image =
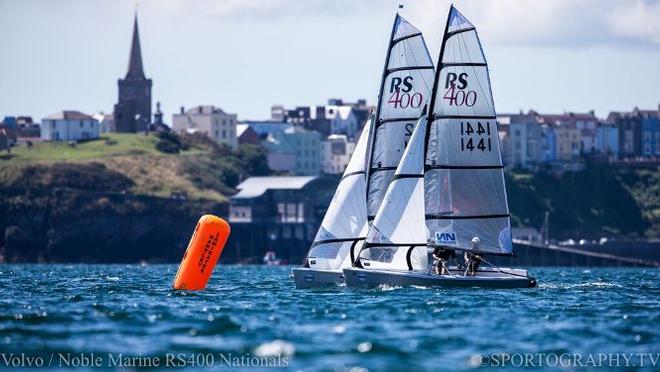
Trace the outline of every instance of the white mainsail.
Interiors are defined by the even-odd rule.
[[[397,14],[395,19],[386,57],[375,116],[373,139],[370,156],[368,161],[370,165],[367,174],[367,201],[368,219],[372,221],[382,202],[386,190],[392,179],[423,107],[429,98],[433,77],[434,67],[421,32]]]
[[[336,269],[350,266],[352,261],[351,256],[355,257],[361,246],[366,234],[367,219],[366,198],[366,180],[365,176],[366,168],[366,159],[372,124],[371,118],[365,125],[351,157],[337,188],[308,254],[308,262],[311,268],[320,269]]]
[[[429,244],[488,253],[510,254],[512,250],[510,219],[505,186],[501,152],[487,63],[475,28],[453,5],[450,10],[439,58],[429,110],[425,157],[425,201],[426,224],[430,233]]]

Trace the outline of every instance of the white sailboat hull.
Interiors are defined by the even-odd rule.
[[[526,270],[505,268],[499,270],[488,268],[479,269],[475,276],[464,276],[462,271],[454,268],[450,269],[451,275],[439,275],[421,272],[350,268],[343,269],[347,288],[371,288],[384,285],[395,286],[453,287],[476,287],[500,289],[529,288],[536,286],[536,280],[528,275]]]
[[[336,269],[322,270],[307,268],[293,268],[292,272],[297,289],[311,288],[332,287],[339,286],[345,284],[343,269]]]

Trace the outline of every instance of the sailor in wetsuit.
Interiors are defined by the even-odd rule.
[[[464,259],[467,267],[466,271],[466,275],[471,276],[475,275],[482,260],[480,256],[470,251],[465,251],[464,255]],[[473,250],[478,251],[480,239],[476,237],[471,240]]]
[[[436,275],[448,275],[449,273],[447,263],[450,258],[456,256],[453,250],[446,249],[442,247],[435,247],[433,254],[433,260],[434,271]]]

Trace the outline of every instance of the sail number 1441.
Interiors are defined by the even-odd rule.
[[[476,125],[466,121],[467,122],[460,121],[461,131],[461,151],[491,151],[492,145],[490,136],[491,132],[490,123],[486,122],[485,124],[481,122],[477,122]]]

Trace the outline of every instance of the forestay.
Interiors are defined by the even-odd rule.
[[[336,269],[350,266],[352,261],[351,257],[351,250],[358,251],[363,243],[367,228],[366,189],[366,157],[371,130],[372,120],[369,120],[365,125],[349,162],[341,179],[315,238],[308,256],[308,261],[311,268],[320,269]],[[357,253],[352,253],[353,258]]]
[[[422,271],[427,270],[428,264],[427,242],[428,232],[425,224],[424,169],[424,145],[426,129],[426,118],[422,117],[417,124],[403,157],[388,188],[383,201],[369,230],[366,240],[366,247],[359,256],[361,264],[366,268],[378,268],[400,270],[415,270]]]
[[[421,32],[397,14],[395,20],[388,48],[376,109],[375,129],[367,177],[367,201],[368,219],[373,220],[404,151],[408,140],[411,136],[422,108],[429,98],[434,68]]]
[[[487,65],[475,27],[461,14],[453,6],[450,11],[436,72],[428,119],[425,165],[425,202],[426,224],[430,233],[430,244],[490,253],[512,253],[512,246],[509,213],[505,186],[501,153],[494,107]]]

